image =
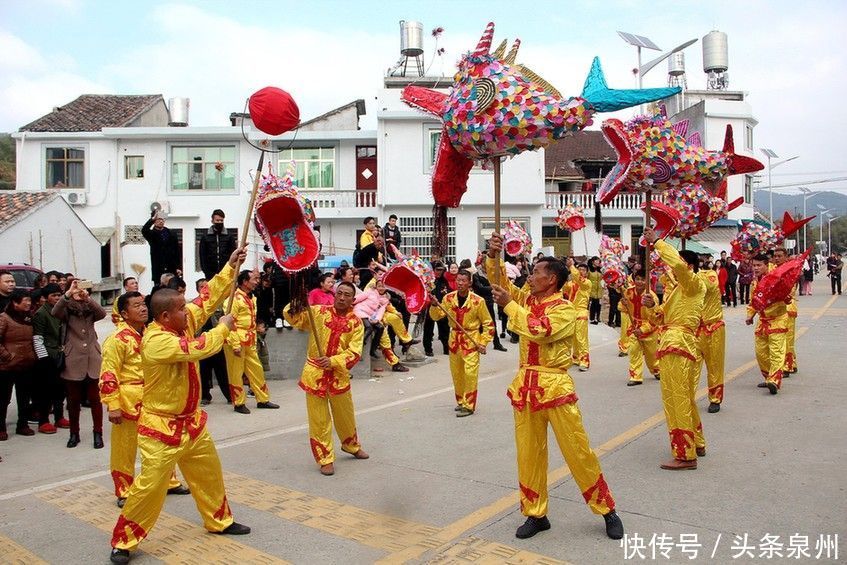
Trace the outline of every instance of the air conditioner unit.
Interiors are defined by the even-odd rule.
[[[71,191],[64,194],[68,203],[74,206],[85,206],[87,201],[87,193],[84,191]]]
[[[157,211],[161,217],[167,218],[170,213],[171,207],[169,201],[165,200],[155,201],[150,204],[150,208],[151,212]]]

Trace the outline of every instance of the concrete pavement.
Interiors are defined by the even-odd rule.
[[[789,561],[789,553],[805,549],[808,562],[843,562],[847,507],[843,477],[845,420],[844,341],[847,304],[842,297],[801,296],[797,348],[801,372],[787,380],[777,397],[755,387],[760,378],[752,354],[752,329],[744,326],[742,307],[727,310],[727,381],[725,402],[719,414],[707,414],[704,390],[699,403],[709,450],[696,471],[670,473],[657,467],[669,454],[658,383],[648,376],[643,386],[626,388],[627,359],[616,357],[617,331],[603,325],[590,327],[592,368],[588,373],[573,372],[585,424],[627,530],[626,547],[605,537],[602,519],[588,511],[550,435],[550,529],[529,540],[516,540],[513,530],[524,521],[518,510],[512,416],[504,391],[516,371],[517,346],[507,344],[508,353],[490,351],[482,363],[478,412],[470,418],[456,419],[447,357],[408,373],[381,372],[378,377],[353,381],[359,437],[372,459],[361,462],[341,453],[333,477],[321,477],[309,451],[303,395],[293,379],[270,382],[272,398],[282,409],[237,415],[214,390],[215,401],[206,409],[226,475],[228,497],[237,520],[253,527],[252,535],[226,539],[205,534],[190,497],[168,497],[162,517],[135,557],[134,563],[178,562],[265,563],[527,562],[616,563],[656,559],[679,563],[697,551],[695,562],[750,563]],[[0,445],[0,562],[106,563],[111,529],[118,514],[108,473],[108,449],[92,450],[88,411],[83,411],[81,446],[65,449],[66,433],[28,438],[13,435]],[[826,548],[838,534],[838,560],[830,547]]]

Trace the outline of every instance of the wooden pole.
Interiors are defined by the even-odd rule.
[[[587,240],[586,229],[584,226],[582,229],[583,235],[585,252],[586,262],[587,263],[589,259],[588,258],[588,251]]]
[[[253,213],[263,166],[264,162],[265,152],[261,151],[255,175],[250,199],[243,224],[243,228],[240,234],[238,248],[239,249],[243,248],[245,245]],[[234,296],[237,286],[237,275],[230,291],[228,302],[226,308],[226,314],[230,313],[232,309]]]
[[[457,320],[453,316],[437,299],[434,303],[447,317],[450,322],[460,331],[468,337],[475,347],[480,347],[480,344],[474,338],[469,331],[459,324]]]
[[[493,157],[494,171],[494,223],[495,225],[494,230],[502,236],[501,229],[501,157]],[[498,253],[497,263],[494,274],[494,284],[500,286],[501,282],[500,277],[501,271],[499,263],[500,258]]]
[[[78,272],[75,251],[73,237],[72,230],[69,229],[69,240],[71,249],[73,269],[74,276],[78,276]]]
[[[317,337],[317,328],[311,306],[307,304],[306,309],[308,316],[311,329],[311,334],[315,343],[316,347],[318,351],[319,357],[324,357],[324,353],[323,348],[319,341]]]
[[[647,190],[645,194],[646,198],[645,205],[645,227],[652,227],[652,217],[651,219],[652,204],[651,200],[652,196],[652,190]],[[645,240],[646,245],[645,270],[645,276],[649,282],[649,280],[651,269],[651,262],[652,244],[648,241]]]

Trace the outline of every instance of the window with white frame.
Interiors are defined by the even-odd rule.
[[[223,146],[171,146],[171,152],[172,172],[171,187],[173,191],[192,190],[221,191],[235,190],[236,164],[236,145],[225,145]]]
[[[296,166],[295,179],[298,188],[305,189],[335,189],[335,147],[314,147],[308,148],[296,147],[282,150],[279,154],[278,168],[282,174],[286,171],[290,162],[294,161]]]
[[[753,176],[749,175],[744,175],[744,203],[753,203]]]
[[[745,148],[752,151],[753,147],[753,126],[750,124],[746,124],[745,133]]]
[[[125,156],[125,179],[137,179],[144,178],[144,156]]]
[[[63,147],[47,147],[45,151],[45,188],[85,188],[85,147]]]
[[[426,163],[430,169],[434,166],[435,160],[440,142],[442,132],[442,128],[429,127],[427,131],[428,146],[427,151],[428,159]]]
[[[433,216],[407,217],[401,216],[398,221],[402,236],[401,252],[406,255],[415,254],[428,261],[432,254],[433,226]],[[456,253],[456,238],[455,217],[448,216],[448,235],[447,256],[453,258]]]
[[[487,249],[488,241],[494,230],[495,223],[493,217],[480,217],[478,220],[478,249]],[[501,218],[501,222],[500,233],[503,233],[510,219],[520,225],[527,233],[531,233],[529,217],[514,217],[510,216]]]

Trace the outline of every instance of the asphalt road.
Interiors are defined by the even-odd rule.
[[[514,529],[524,521],[518,509],[512,413],[504,392],[516,369],[517,346],[505,353],[489,351],[482,364],[478,412],[470,418],[456,419],[447,357],[406,374],[381,372],[378,378],[353,381],[359,438],[372,458],[363,462],[341,453],[333,478],[320,475],[309,451],[303,394],[294,380],[271,382],[272,399],[283,409],[238,415],[217,395],[207,410],[226,476],[228,497],[236,519],[253,527],[252,535],[228,539],[204,533],[190,496],[168,498],[161,519],[135,556],[134,563],[317,563],[321,562],[552,563],[603,564],[645,561],[721,563],[844,562],[847,521],[845,426],[845,339],[847,298],[824,296],[800,297],[797,346],[800,368],[776,397],[755,386],[760,378],[753,356],[753,331],[743,324],[743,309],[727,309],[727,381],[724,405],[718,414],[707,414],[704,389],[699,402],[709,451],[696,471],[667,472],[657,465],[670,456],[658,383],[647,375],[644,386],[627,388],[627,359],[616,357],[617,331],[603,325],[590,327],[592,367],[586,374],[573,371],[585,424],[627,531],[626,544],[605,538],[602,519],[588,511],[550,435],[550,530],[526,541],[514,538]],[[92,450],[88,412],[82,412],[82,444],[66,450],[66,430],[52,436],[19,437],[13,434],[0,448],[0,563],[107,563],[110,532],[118,513],[108,472],[108,449]],[[14,430],[13,406],[7,419]]]

